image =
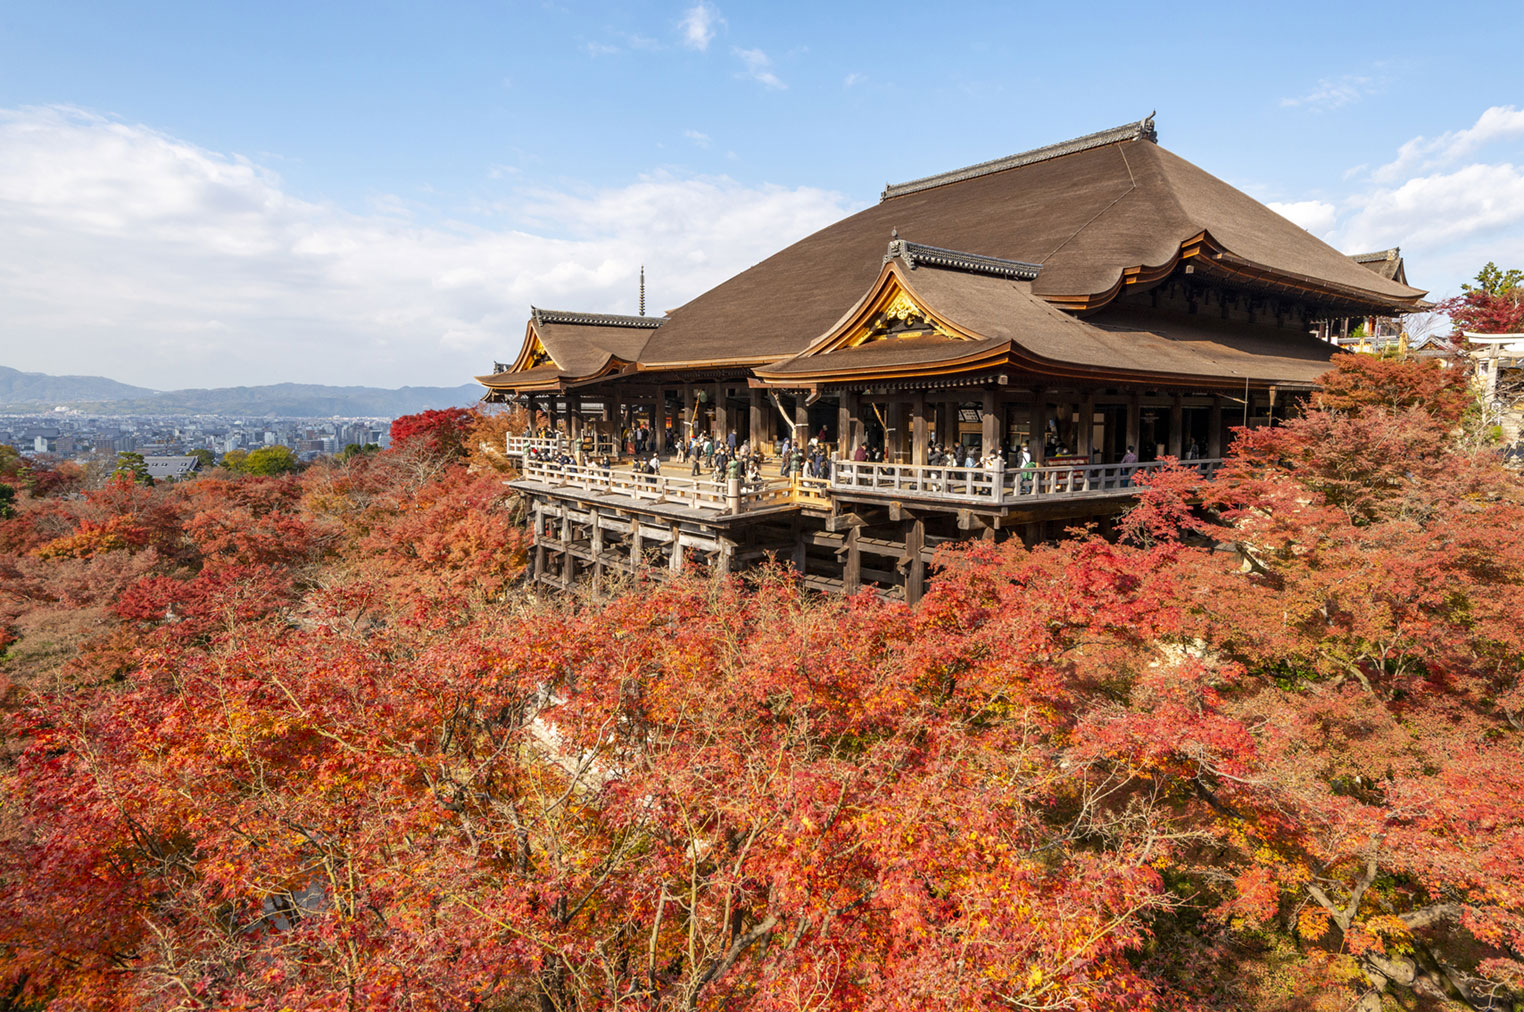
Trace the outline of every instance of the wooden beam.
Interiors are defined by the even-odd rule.
[[[867,522],[863,517],[855,513],[848,512],[830,515],[826,519],[826,530],[832,532],[842,532],[864,526]]]

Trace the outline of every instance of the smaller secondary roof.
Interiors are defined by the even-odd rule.
[[[1062,312],[1034,293],[1031,277],[1019,279],[990,268],[993,258],[942,251],[943,267],[902,256],[909,243],[892,243],[878,280],[847,314],[799,355],[755,370],[759,378],[779,385],[839,382],[871,376],[889,378],[1013,368],[1053,377],[1150,377],[1161,383],[1188,383],[1229,387],[1243,382],[1309,386],[1329,367],[1336,348],[1307,334],[1283,328],[1112,308],[1084,320]]]
[[[477,377],[478,381],[494,390],[552,389],[563,383],[594,378],[622,368],[636,361],[655,330],[664,322],[665,318],[548,310],[533,308],[521,350],[513,363],[491,375]]]

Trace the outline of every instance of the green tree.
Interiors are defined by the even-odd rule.
[[[123,476],[129,477],[137,484],[152,486],[156,483],[150,475],[143,454],[132,451],[124,451],[119,453],[116,467],[112,473],[112,477]]]
[[[1464,292],[1479,292],[1491,296],[1507,295],[1524,282],[1524,271],[1517,269],[1502,270],[1493,262],[1489,261],[1479,272],[1476,278],[1477,285],[1465,284],[1461,286]]]
[[[345,463],[356,457],[379,452],[379,446],[373,443],[363,444],[350,443],[346,445],[337,456],[337,460],[341,463]]]
[[[15,487],[5,483],[0,483],[0,519],[12,519],[16,514],[14,507]]]
[[[237,469],[245,474],[272,476],[299,471],[301,466],[293,451],[288,447],[280,445],[260,447],[250,452]]]
[[[239,473],[243,472],[245,462],[249,455],[248,451],[240,449],[233,449],[224,454],[222,465],[229,470]]]
[[[207,471],[213,468],[216,462],[215,455],[211,450],[203,448],[199,448],[189,451],[188,455],[197,458],[197,470],[203,472]]]

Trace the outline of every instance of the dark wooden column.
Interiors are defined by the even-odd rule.
[[[809,436],[808,409],[805,404],[806,394],[802,393],[796,394],[794,403],[792,435],[796,445],[807,444]]]
[[[765,398],[765,391],[759,388],[751,388],[749,392],[748,431],[748,439],[754,452],[759,452],[765,436],[764,423],[766,409]]]
[[[694,400],[693,388],[691,383],[683,383],[681,390],[681,400],[679,418],[679,431],[677,435],[680,441],[687,442],[694,434],[693,426],[695,421]]]
[[[1138,455],[1139,460],[1144,459],[1141,446],[1141,393],[1135,389],[1129,392],[1127,407],[1126,436],[1124,447],[1124,455],[1129,445]]]
[[[996,407],[996,389],[992,386],[988,386],[983,389],[981,418],[982,422],[982,456],[998,453],[999,447],[999,420]]]
[[[838,439],[837,458],[843,460],[850,459],[855,448],[856,430],[857,395],[850,391],[842,390],[838,404]]]
[[[1095,397],[1093,390],[1086,390],[1082,394],[1079,404],[1079,422],[1076,435],[1076,452],[1085,456],[1088,460],[1092,458],[1094,450],[1094,431]]]
[[[889,430],[886,434],[886,462],[895,463],[907,463],[912,455],[907,422],[908,405],[898,400],[886,405],[886,418]]]
[[[1034,462],[1040,466],[1046,462],[1046,427],[1048,414],[1046,393],[1043,388],[1038,387],[1031,390],[1031,407],[1029,415],[1029,446]]]
[[[861,586],[861,555],[858,544],[859,527],[855,525],[848,528],[844,538],[846,553],[846,557],[843,572],[843,591],[849,595],[855,593]]]
[[[1183,412],[1182,395],[1177,392],[1172,396],[1170,408],[1170,433],[1167,448],[1167,454],[1178,459],[1183,455]]]
[[[911,463],[915,465],[926,465],[928,456],[928,444],[926,410],[926,400],[924,392],[916,392],[911,407],[911,434],[912,444]]]
[[[580,445],[583,428],[583,418],[580,394],[567,394],[568,433],[574,451]]]
[[[723,444],[727,433],[727,406],[725,392],[725,386],[723,382],[716,382],[710,392],[712,406],[711,431],[717,444]]]
[[[1222,457],[1227,434],[1224,432],[1223,399],[1220,395],[1214,395],[1210,409],[1208,430],[1208,444],[1206,450],[1206,457],[1216,459]]]
[[[663,453],[667,451],[666,431],[668,423],[668,414],[667,401],[664,390],[658,386],[655,395],[656,399],[653,414],[653,423],[655,448],[658,453]]]
[[[905,590],[907,603],[914,605],[925,595],[925,566],[922,556],[924,541],[924,522],[919,518],[906,519],[905,536],[906,585]]]

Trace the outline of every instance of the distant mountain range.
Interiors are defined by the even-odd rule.
[[[471,405],[479,399],[484,389],[474,383],[455,387],[403,387],[398,389],[289,383],[258,386],[160,391],[125,384],[102,377],[53,375],[23,372],[0,365],[0,414],[45,411],[61,406],[102,414],[217,414],[251,416],[328,417],[394,417],[426,410]]]

